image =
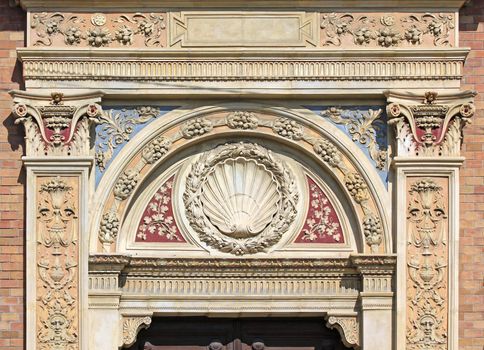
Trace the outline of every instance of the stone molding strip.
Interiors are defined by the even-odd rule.
[[[300,50],[284,51],[246,50],[229,52],[208,50],[196,52],[197,59],[185,50],[159,50],[131,51],[111,49],[84,50],[19,49],[18,54],[24,65],[24,76],[26,80],[64,80],[68,81],[89,80],[148,81],[289,81],[293,80],[312,81],[328,81],[351,80],[361,81],[426,80],[444,80],[459,81],[462,76],[462,68],[468,49],[427,50],[353,50],[344,52],[323,50]]]

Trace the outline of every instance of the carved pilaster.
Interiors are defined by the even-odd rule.
[[[448,293],[448,247],[447,206],[444,198],[447,198],[447,180],[440,178],[410,179],[407,185],[408,194],[407,205],[407,274],[408,278],[407,287],[407,349],[413,350],[425,348],[442,350],[448,349],[447,342],[448,314],[449,302],[447,297]]]
[[[43,350],[70,350],[79,349],[79,314],[80,310],[79,295],[79,248],[78,201],[77,196],[79,183],[75,177],[38,177],[36,182],[38,190],[36,204],[37,211],[36,257],[37,284],[36,291],[36,340],[37,348]]]
[[[14,98],[13,112],[16,124],[22,123],[25,129],[26,155],[34,157],[51,156],[89,156],[92,152],[91,136],[94,124],[99,123],[102,111],[99,103],[102,92],[65,97],[62,93],[54,92],[49,97],[28,94],[18,91],[14,91],[10,93]]]
[[[394,126],[395,132],[395,143],[394,156],[423,156],[427,157],[448,156],[459,156],[462,138],[462,129],[470,120],[476,110],[473,101],[476,92],[468,91],[442,95],[435,92],[427,92],[421,95],[388,91],[386,95],[388,100],[387,113],[389,119],[388,123]]]

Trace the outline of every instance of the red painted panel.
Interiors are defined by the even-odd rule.
[[[186,241],[181,234],[179,230],[173,213],[172,196],[174,177],[174,175],[159,187],[158,191],[153,196],[146,207],[140,220],[138,227],[135,242],[156,242],[185,243]]]
[[[307,176],[308,185],[310,193],[309,207],[304,225],[301,231],[297,237],[294,243],[344,243],[344,237],[339,219],[333,205],[329,200],[321,188],[314,180]]]

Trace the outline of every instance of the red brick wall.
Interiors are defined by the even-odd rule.
[[[24,46],[24,31],[26,27],[26,14],[19,8],[10,8],[8,0],[0,0],[0,7],[0,349],[11,349],[17,350],[24,349],[24,213],[24,186],[25,178],[20,159],[23,153],[23,132],[20,127],[14,124],[10,115],[11,105],[11,99],[7,92],[12,89],[19,89],[21,85],[21,65],[17,63],[15,48]]]
[[[476,98],[477,112],[473,119],[473,123],[466,127],[464,134],[463,154],[466,158],[461,174],[460,253],[460,350],[484,350],[484,344],[484,151],[484,0],[472,0],[461,10],[460,21],[460,46],[472,48],[465,65],[462,89],[475,89],[479,94]]]

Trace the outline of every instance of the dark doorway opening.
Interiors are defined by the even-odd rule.
[[[219,318],[197,317],[154,317],[150,328],[140,331],[136,343],[128,349],[135,350],[294,350],[344,350],[349,348],[344,346],[338,331],[326,328],[323,318]]]

